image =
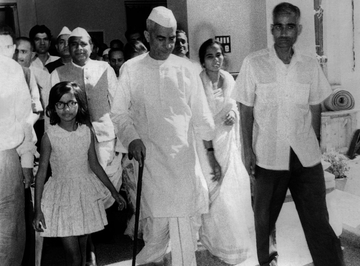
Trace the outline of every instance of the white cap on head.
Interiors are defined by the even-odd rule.
[[[67,34],[71,34],[71,32],[68,27],[64,26],[58,35],[57,38],[61,35]]]
[[[177,24],[177,23],[172,11],[169,9],[163,6],[159,6],[154,8],[153,8],[148,18],[150,20],[151,20],[160,25],[167,28],[176,28]]]
[[[87,37],[91,38],[87,31],[84,29],[80,27],[78,27],[74,29],[71,33],[69,37],[69,38],[72,37]]]
[[[102,56],[107,55],[109,54],[110,48],[108,48],[104,50],[102,54]]]

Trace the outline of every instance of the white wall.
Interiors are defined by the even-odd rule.
[[[355,16],[353,25],[352,9],[351,0],[334,1],[332,0],[323,0],[324,16],[324,51],[328,58],[328,76],[331,84],[340,84],[342,89],[348,90],[354,95],[355,101],[355,108],[360,109],[360,40],[360,4],[358,0],[354,0],[354,12]],[[358,118],[358,124],[360,121]]]
[[[230,35],[232,52],[227,54],[228,70],[232,72],[238,72],[245,56],[249,53],[266,47],[266,9],[264,0],[168,0],[168,6],[172,8],[182,27],[188,30],[190,45],[190,58],[198,59],[198,50],[202,42],[217,35]],[[44,24],[50,28],[55,37],[64,25],[72,29],[80,25],[90,31],[103,31],[105,42],[118,37],[125,42],[124,34],[126,30],[126,21],[124,4],[125,0],[63,0],[59,1],[51,0],[13,0],[18,2],[21,35],[27,36],[30,29],[36,24]]]
[[[231,53],[226,54],[228,65],[227,70],[231,72],[238,72],[245,56],[252,52],[266,47],[266,31],[265,0],[228,0],[224,1],[216,0],[187,0],[188,24],[188,32],[190,43],[190,58],[198,60],[198,49],[203,42],[210,38],[221,35],[231,35]]]
[[[33,26],[37,24],[37,13],[36,9],[35,0],[17,0],[18,12],[19,17],[20,35],[23,36],[28,36],[30,30]]]
[[[352,0],[346,0],[336,1],[330,0],[323,0],[324,16],[324,52],[328,59],[327,67],[328,69],[328,77],[331,84],[339,84],[341,88],[348,91],[354,96],[355,102],[355,109],[360,110],[360,36],[360,4],[358,0],[354,0],[354,19],[352,12]],[[360,111],[357,114],[357,128],[360,128]]]
[[[172,10],[173,13],[177,21],[177,26],[178,28],[183,30],[186,32],[188,32],[188,25],[187,6],[187,0],[167,0],[167,7]]]
[[[77,27],[82,27],[90,31],[104,31],[104,40],[107,44],[113,39],[118,38],[125,42],[124,34],[126,30],[126,22],[124,0],[105,0],[101,1],[97,0],[55,0],[51,1],[47,0],[32,0],[35,1],[37,13],[37,24],[44,24],[51,29],[53,35],[57,36],[63,26],[68,26],[71,30]]]

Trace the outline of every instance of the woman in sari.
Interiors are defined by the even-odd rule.
[[[254,225],[251,203],[250,180],[241,158],[241,153],[239,129],[239,115],[236,103],[230,96],[235,82],[231,74],[221,69],[224,59],[224,55],[222,45],[213,39],[209,39],[202,44],[199,50],[200,63],[204,69],[200,75],[207,98],[215,123],[216,136],[213,140],[214,150],[206,150],[201,140],[197,138],[197,151],[203,172],[208,186],[210,203],[208,214],[202,215],[202,224],[199,232],[200,240],[210,253],[228,264],[234,264],[247,265],[252,260]],[[215,152],[222,170],[223,175],[219,180],[215,179],[208,162],[207,156],[208,152]]]

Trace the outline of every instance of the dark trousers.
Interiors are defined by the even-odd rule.
[[[285,199],[287,190],[289,188],[292,196],[302,225],[307,243],[315,266],[339,266],[344,265],[342,252],[340,242],[329,223],[329,217],[325,200],[326,192],[323,169],[320,163],[312,167],[303,167],[295,153],[291,150],[289,171],[279,171],[269,170],[256,166],[255,174],[254,195],[254,210],[258,260],[261,266],[276,266],[278,255],[276,245],[276,232],[275,225]]]
[[[34,216],[32,198],[30,188],[26,189],[25,190],[25,214],[26,234],[26,238],[24,255],[22,263],[22,266],[34,266],[35,264],[35,231],[32,225],[32,221]]]
[[[40,154],[41,141],[44,133],[44,119],[39,119],[39,120],[35,122],[34,127],[33,125],[36,135],[37,139],[36,148],[37,146],[37,150]]]

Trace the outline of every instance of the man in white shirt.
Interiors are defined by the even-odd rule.
[[[33,178],[33,160],[35,152],[35,139],[32,133],[32,126],[31,117],[32,111],[30,94],[20,65],[13,60],[0,54],[0,159],[0,255],[1,265],[7,266],[16,265],[21,265],[25,244],[25,213],[24,183],[26,188],[29,188]],[[0,37],[0,46],[2,45]]]
[[[0,29],[0,39],[1,44],[0,49],[0,54],[5,56],[9,58],[13,58],[17,46],[14,43],[14,39],[12,29],[6,26],[1,28]],[[29,89],[32,101],[32,107],[33,111],[32,118],[33,125],[38,119],[40,114],[43,110],[40,100],[40,96],[38,87],[34,83],[30,83],[31,78],[31,74],[29,70],[23,68],[25,77],[28,84]],[[17,52],[16,55],[18,54]]]
[[[51,39],[52,37],[50,29],[48,28],[44,25],[36,25],[30,30],[29,34],[29,38],[33,41],[35,48],[35,49],[36,54],[31,64],[33,66],[44,70],[47,71],[45,65],[58,59],[60,58],[57,56],[50,55],[49,51],[51,44]]]
[[[320,103],[331,93],[331,89],[315,57],[305,55],[293,46],[301,32],[300,11],[298,7],[288,3],[281,3],[274,8],[271,29],[274,40],[274,46],[254,53],[245,58],[235,86],[233,96],[240,104],[240,116],[243,139],[244,157],[245,166],[249,174],[254,177],[254,209],[258,259],[260,265],[277,265],[276,233],[275,225],[288,189],[290,190],[300,218],[314,264],[322,266],[339,266],[344,265],[340,242],[329,223],[329,217],[325,200],[326,192],[323,169],[320,162],[321,156],[318,139],[320,135]]]
[[[44,132],[44,114],[47,103],[48,96],[50,89],[50,74],[46,71],[31,65],[32,58],[34,57],[34,48],[32,43],[30,39],[26,37],[20,37],[16,39],[16,50],[14,58],[23,68],[25,71],[29,71],[30,74],[28,83],[30,87],[31,93],[33,95],[37,89],[37,94],[41,103],[41,114],[39,120],[37,120],[34,126],[37,136],[38,141],[37,145],[39,153],[40,151],[40,145],[42,136]]]
[[[108,53],[108,57],[110,66],[114,69],[115,72],[117,77],[119,78],[119,75],[120,69],[122,65],[125,61],[124,56],[124,51],[119,48],[111,48]]]
[[[150,45],[150,52],[136,57],[124,63],[120,71],[119,89],[115,96],[112,112],[114,122],[117,126],[118,131],[117,135],[128,150],[128,154],[140,162],[144,159],[144,168],[143,189],[141,205],[141,219],[146,225],[143,229],[144,247],[137,256],[137,264],[155,263],[161,265],[171,238],[172,265],[196,265],[195,255],[196,245],[196,229],[193,223],[195,216],[208,211],[207,193],[202,193],[200,184],[198,163],[196,159],[194,144],[193,127],[204,141],[204,149],[208,150],[208,156],[215,178],[221,178],[221,169],[215,157],[211,141],[214,136],[214,123],[199,76],[194,73],[191,62],[172,54],[175,43],[176,21],[171,10],[161,6],[153,9],[147,20],[147,30],[145,36]]]

